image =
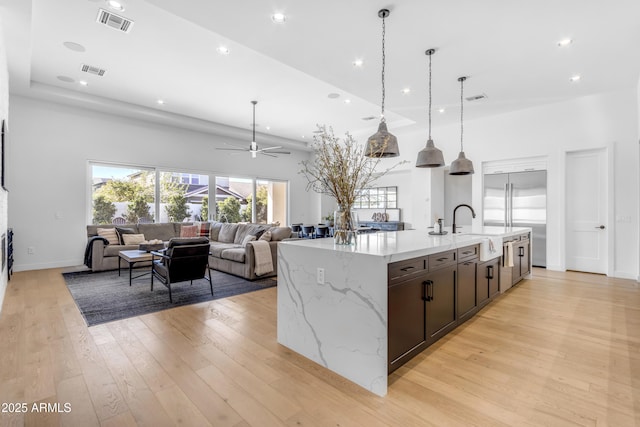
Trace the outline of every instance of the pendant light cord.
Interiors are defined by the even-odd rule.
[[[253,123],[252,142],[254,142],[256,141],[255,134],[255,126],[256,128],[255,121],[255,111],[257,102],[254,101],[253,104]]]
[[[382,21],[382,71],[381,75],[382,85],[382,93],[381,116],[381,120],[385,121],[384,117],[385,107],[385,65],[386,61],[385,48],[385,39],[386,31],[385,18],[383,14]]]
[[[429,99],[428,108],[428,139],[431,140],[431,125],[432,103],[432,68],[431,70],[432,58],[433,52],[429,54],[429,71],[428,94]]]
[[[464,151],[463,146],[463,134],[464,130],[463,121],[463,109],[464,111],[463,104],[463,92],[464,80],[466,80],[466,77],[462,77],[458,80],[460,80],[461,86],[461,93],[460,97],[461,109],[461,150],[462,153]]]

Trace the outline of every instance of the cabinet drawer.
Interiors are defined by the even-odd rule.
[[[436,268],[447,265],[456,261],[456,250],[451,251],[443,252],[431,255],[428,256],[428,266],[430,270],[436,269]]]
[[[388,265],[389,284],[396,283],[412,276],[426,271],[428,267],[427,257],[420,257],[402,261],[396,262]]]
[[[458,261],[460,261],[468,258],[477,257],[479,254],[479,245],[471,245],[473,246],[469,246],[457,249],[457,253]]]

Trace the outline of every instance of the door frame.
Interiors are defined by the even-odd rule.
[[[561,214],[562,229],[566,230],[567,224],[566,211],[567,213],[567,206],[566,187],[567,159],[570,154],[577,153],[597,151],[602,151],[605,156],[605,163],[607,169],[603,175],[606,177],[606,183],[607,195],[606,193],[607,217],[605,223],[608,231],[607,236],[607,240],[606,275],[610,277],[614,276],[614,248],[615,241],[614,200],[614,142],[605,145],[588,148],[574,149],[567,149],[562,152],[562,184],[560,190],[562,203]],[[566,231],[562,235],[561,239],[562,255],[562,270],[566,271],[567,248]]]

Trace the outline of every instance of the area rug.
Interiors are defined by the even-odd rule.
[[[194,281],[192,286],[189,282],[182,282],[172,285],[172,294],[173,302],[169,301],[168,289],[161,283],[154,281],[154,291],[150,292],[150,275],[134,279],[130,287],[128,271],[123,271],[120,277],[117,271],[97,272],[84,271],[63,274],[67,286],[88,326],[92,326],[112,321],[141,315],[181,306],[222,298],[272,287],[278,283],[276,277],[262,279],[251,281],[211,269],[214,292],[212,297],[208,281],[202,279]],[[134,270],[134,275],[141,273]]]

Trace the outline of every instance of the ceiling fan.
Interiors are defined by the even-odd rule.
[[[279,157],[275,154],[292,154],[287,151],[274,151],[282,148],[281,146],[267,147],[263,148],[259,148],[256,142],[255,131],[256,126],[255,117],[255,110],[257,102],[255,100],[250,102],[253,104],[253,134],[252,141],[249,146],[249,148],[244,148],[231,144],[226,143],[227,145],[231,145],[237,148],[217,148],[218,150],[235,151],[246,151],[250,152],[252,158],[256,158],[258,153],[268,156],[273,157]]]

